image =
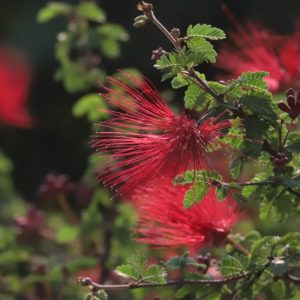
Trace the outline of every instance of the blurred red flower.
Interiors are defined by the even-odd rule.
[[[0,51],[0,122],[1,122],[10,126],[26,128],[32,126],[33,121],[26,109],[26,104],[28,97],[31,73],[30,68],[25,58],[15,50],[10,48],[2,48]]]
[[[265,28],[261,24],[248,21],[243,25],[240,24],[232,13],[225,7],[225,12],[237,30],[228,34],[229,42],[225,42],[220,52],[216,66],[221,69],[228,72],[228,76],[218,75],[219,79],[232,79],[232,76],[237,77],[243,72],[250,71],[266,71],[271,74],[265,79],[269,86],[271,92],[281,92],[295,84],[299,86],[300,82],[300,33],[298,29],[300,29],[300,24],[298,24],[296,32],[292,35],[282,35],[276,34]]]
[[[142,184],[146,183],[155,176],[168,172],[173,177],[189,169],[206,169],[205,154],[219,148],[224,144],[219,139],[231,125],[230,120],[220,120],[220,116],[208,118],[198,122],[184,114],[175,114],[164,102],[158,92],[149,81],[144,78],[131,77],[127,74],[121,79],[108,78],[111,86],[105,96],[109,104],[115,106],[115,110],[107,111],[113,118],[101,123],[103,130],[97,133],[92,143],[92,147],[96,148],[99,152],[110,154],[112,159],[106,164],[106,170],[97,178],[107,185],[113,187],[120,185],[119,193],[125,193],[135,187],[137,183]]]
[[[179,186],[171,186],[169,177],[167,176],[154,179],[152,184],[146,187],[140,187],[136,190],[132,200],[136,208],[138,215],[138,225],[136,232],[139,236],[136,240],[139,242],[149,244],[160,247],[175,246],[188,246],[193,250],[203,246],[219,244],[225,238],[239,218],[239,206],[230,195],[222,201],[218,201],[215,194],[215,188],[211,188],[200,203],[195,205],[188,209],[183,208],[183,199],[186,192],[190,187],[189,185]]]

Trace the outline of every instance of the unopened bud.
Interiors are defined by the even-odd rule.
[[[145,26],[146,22],[143,20],[139,20],[141,21],[134,22],[133,26],[136,28],[140,28]]]
[[[161,56],[165,55],[166,54],[168,53],[161,47],[160,47],[157,49],[152,51],[152,53],[151,60],[155,61],[161,58]]]
[[[153,9],[153,5],[149,3],[147,3],[143,1],[141,2],[137,5],[137,9],[140,11],[145,12],[143,13],[148,13],[152,11]]]
[[[179,38],[181,34],[179,29],[177,28],[173,28],[170,32],[171,35],[176,39],[178,39]]]

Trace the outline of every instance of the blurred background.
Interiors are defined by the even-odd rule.
[[[96,163],[89,145],[90,137],[97,128],[92,124],[99,122],[103,116],[94,113],[97,107],[105,106],[97,95],[106,75],[111,75],[125,68],[135,69],[147,76],[168,99],[182,99],[183,91],[171,91],[169,81],[161,82],[161,74],[153,68],[152,51],[160,47],[169,50],[170,46],[160,32],[150,24],[141,29],[132,27],[133,20],[139,13],[136,9],[137,1],[112,0],[94,1],[102,9],[94,15],[93,10],[77,10],[82,18],[92,22],[78,21],[78,16],[67,16],[49,17],[53,11],[40,13],[49,2],[45,0],[33,0],[19,1],[0,1],[0,299],[36,300],[81,299],[85,291],[74,289],[76,277],[80,275],[89,276],[98,281],[114,280],[111,269],[125,260],[133,252],[144,248],[133,243],[130,238],[130,228],[135,222],[130,209],[126,204],[111,200],[111,194],[96,183],[94,170]],[[258,21],[266,27],[280,34],[293,34],[300,15],[300,0],[273,1],[269,0],[235,1],[209,0],[181,0],[163,1],[153,0],[157,17],[170,29],[177,26],[183,33],[189,24],[206,23],[230,31],[235,29],[221,8],[225,3],[241,23],[247,20]],[[85,45],[85,34],[102,36],[102,44]],[[105,14],[107,22],[116,24],[90,33],[97,23]],[[210,80],[214,78],[216,70],[213,66],[203,65],[201,70]],[[61,10],[68,9],[69,4],[76,6],[89,1],[59,1],[68,4]],[[135,291],[135,299],[147,299],[143,291]],[[126,292],[115,299],[133,299]],[[7,99],[15,99],[15,104],[7,105]],[[254,226],[245,224],[245,231]],[[278,226],[269,230],[281,230]],[[222,47],[222,42],[217,44],[217,48]],[[64,291],[60,290],[63,281]]]
[[[91,150],[88,145],[88,139],[90,134],[88,121],[84,118],[79,119],[72,116],[72,105],[83,94],[79,92],[71,95],[64,90],[61,83],[53,80],[55,70],[59,67],[54,57],[54,45],[56,41],[57,34],[65,29],[66,21],[62,16],[44,24],[39,24],[36,17],[37,13],[48,1],[2,1],[0,5],[0,39],[2,47],[10,46],[21,51],[28,61],[32,75],[32,80],[28,97],[28,104],[30,112],[36,122],[32,129],[17,129],[5,126],[1,128],[1,150],[14,161],[13,179],[18,191],[32,201],[36,198],[36,190],[45,174],[51,171],[68,174],[71,178],[76,179],[80,178],[86,167],[87,157]],[[190,24],[194,24],[200,22],[215,25],[225,30],[232,29],[232,25],[221,10],[221,5],[226,3],[242,23],[244,19],[258,20],[271,29],[280,33],[291,33],[294,29],[295,21],[300,12],[300,3],[296,0],[288,0],[284,2],[267,0],[261,1],[255,0],[246,2],[240,1],[221,1],[217,0],[205,1],[188,0],[190,1],[173,0],[175,1],[153,1],[157,14],[168,28],[177,27],[183,30]],[[171,47],[161,34],[151,25],[139,30],[132,26],[134,17],[138,15],[136,8],[136,1],[124,1],[120,0],[108,1],[97,1],[106,13],[108,21],[121,24],[128,32],[130,37],[129,41],[121,45],[121,56],[116,59],[102,59],[101,66],[108,74],[113,74],[116,70],[129,67],[137,68],[154,82],[161,89],[168,88],[168,82],[160,84],[160,73],[155,70],[150,59],[152,50],[156,49],[160,46],[167,50]],[[214,68],[204,66],[209,75],[213,76]],[[66,1],[75,5],[78,1]]]

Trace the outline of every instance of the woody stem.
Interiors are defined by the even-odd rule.
[[[172,35],[166,28],[156,17],[153,10],[153,5],[143,1],[139,4],[138,8],[142,11],[149,21],[150,21],[163,33],[172,44],[177,51],[184,57],[184,54],[182,50],[181,44],[181,40],[174,38]],[[217,94],[202,78],[200,78],[194,69],[186,66],[184,69],[183,74],[194,80],[195,83],[203,90],[212,96],[217,100],[223,103],[223,99],[222,95]]]
[[[242,253],[247,256],[249,255],[249,251],[244,247],[229,236],[227,236],[226,239],[226,241],[236,249],[240,251]]]

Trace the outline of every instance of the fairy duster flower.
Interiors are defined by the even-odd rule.
[[[0,51],[0,122],[10,126],[25,128],[32,126],[33,121],[30,115],[28,114],[26,106],[30,83],[30,68],[24,57],[13,49],[9,48],[2,48]]]
[[[108,78],[109,86],[104,96],[108,103],[115,108],[108,111],[112,118],[101,123],[102,130],[97,133],[92,142],[92,147],[101,153],[110,154],[110,159],[103,167],[104,171],[97,177],[106,185],[112,187],[119,186],[119,193],[125,193],[133,189],[137,183],[144,184],[157,175],[167,172],[173,177],[189,169],[202,169],[206,168],[205,159],[205,153],[218,149],[223,143],[218,139],[224,135],[224,131],[231,126],[230,120],[222,120],[218,117],[211,117],[199,122],[189,117],[185,114],[175,114],[164,102],[158,92],[147,79],[135,77],[126,74],[120,79]]]
[[[216,66],[221,69],[227,72],[229,76],[218,75],[220,79],[228,78],[232,80],[232,76],[237,77],[243,72],[250,71],[266,71],[270,73],[265,79],[269,86],[271,92],[281,92],[293,85],[300,82],[300,37],[299,32],[289,36],[276,34],[265,28],[261,24],[248,21],[243,26],[238,22],[233,14],[225,7],[225,12],[235,27],[236,31],[228,33],[229,42],[225,42],[219,54],[218,61]]]
[[[132,200],[137,211],[138,217],[138,224],[136,232],[138,234],[137,241],[159,247],[182,246],[189,246],[191,250],[195,250],[202,246],[215,245],[220,243],[230,231],[239,218],[239,209],[238,205],[230,195],[222,201],[217,200],[215,193],[215,188],[212,187],[209,192],[205,195],[202,201],[188,209],[183,208],[183,199],[186,192],[191,186],[173,186],[167,176],[154,179],[151,185],[137,188]]]

